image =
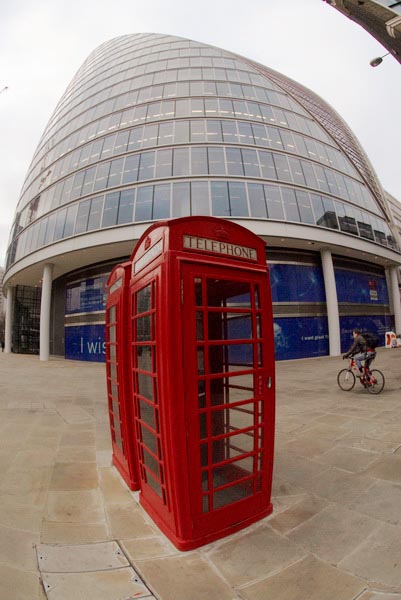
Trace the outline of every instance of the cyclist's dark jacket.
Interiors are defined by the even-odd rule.
[[[359,353],[365,353],[367,350],[367,344],[365,339],[360,333],[354,340],[354,341],[348,352],[343,356],[346,358],[355,355]]]

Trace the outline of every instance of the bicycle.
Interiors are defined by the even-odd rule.
[[[337,382],[340,388],[344,391],[351,391],[354,387],[357,379],[359,379],[361,384],[372,394],[378,394],[383,390],[385,383],[385,379],[383,373],[377,369],[370,370],[370,367],[377,353],[375,353],[365,359],[362,372],[360,372],[353,358],[349,358],[349,363],[348,367],[339,371],[337,378]]]

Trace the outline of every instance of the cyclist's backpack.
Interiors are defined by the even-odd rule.
[[[380,341],[377,335],[374,333],[367,332],[362,334],[363,338],[366,340],[367,346],[368,348],[373,349],[374,349],[379,345]]]

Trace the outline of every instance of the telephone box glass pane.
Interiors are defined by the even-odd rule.
[[[142,437],[142,441],[144,445],[145,446],[153,453],[157,456],[157,439],[154,433],[147,429],[147,428],[142,426],[141,429]]]
[[[151,286],[149,285],[139,291],[136,295],[137,303],[137,314],[149,311],[152,307],[151,302]]]
[[[252,373],[243,375],[218,378],[210,381],[210,402],[212,406],[248,400],[252,399],[254,395],[254,376]]]
[[[144,449],[143,455],[144,457],[144,463],[156,476],[156,477],[160,479],[159,464],[157,460],[150,454]]]
[[[114,424],[115,442],[119,448],[123,451],[121,435],[120,423],[117,419],[116,421],[115,419]]]
[[[239,434],[213,441],[212,445],[213,463],[223,462],[224,461],[239,455],[253,452],[254,448],[254,431],[252,430],[247,432]]]
[[[236,430],[249,428],[254,426],[255,422],[255,413],[254,415],[255,406],[253,402],[248,404],[239,406],[225,408],[220,411],[213,411],[212,416],[212,435],[214,436],[231,433]]]
[[[204,338],[204,325],[203,312],[198,311],[196,314],[196,339],[199,340],[203,340]]]
[[[217,340],[252,339],[252,318],[250,313],[245,314],[231,313],[209,312],[208,319],[208,338],[212,340]]]
[[[163,498],[162,488],[161,487],[159,483],[147,472],[146,473],[146,481],[148,485],[152,488],[159,497]]]
[[[253,467],[254,459],[252,456],[241,460],[217,467],[213,469],[213,487],[216,488],[239,480],[250,476],[253,472]]]
[[[136,320],[136,341],[149,341],[152,339],[151,320],[151,315],[147,315],[142,317],[138,317]]]
[[[195,278],[195,300],[196,306],[202,306],[203,302],[202,301],[202,279],[198,278]]]
[[[111,344],[109,348],[110,348],[109,353],[110,351],[110,359],[116,359],[116,346],[113,344]]]
[[[114,326],[110,326],[109,329],[109,341],[112,342],[116,342],[116,327]]]
[[[137,374],[138,390],[140,395],[148,399],[153,401],[153,377],[151,376],[140,373]]]
[[[145,371],[151,372],[153,371],[152,364],[152,346],[137,346],[137,365],[138,369]]]
[[[256,336],[257,338],[261,338],[262,336],[262,326],[261,315],[256,315]]]
[[[112,402],[112,409],[113,415],[115,420],[119,421],[120,420],[119,407],[118,402],[114,400]]]
[[[199,381],[198,384],[198,402],[199,408],[205,408],[206,404],[206,402],[205,381]]]
[[[205,371],[204,362],[204,349],[202,348],[198,348],[197,353],[198,375],[203,375]]]
[[[199,415],[200,433],[200,439],[204,439],[204,438],[208,437],[207,422],[207,413],[203,413]]]
[[[217,279],[209,279],[208,277],[206,286],[207,298],[207,305],[213,307],[238,307],[242,308],[251,307],[251,296],[250,283],[237,281],[232,281]]]
[[[117,368],[115,363],[110,363],[110,378],[114,380],[117,380]]]
[[[156,430],[156,423],[155,416],[154,407],[143,400],[139,399],[139,403],[140,413],[139,418],[152,428],[152,429]]]
[[[115,322],[116,320],[116,306],[112,306],[109,310],[109,322]]]
[[[230,486],[219,491],[216,491],[213,495],[213,509],[221,508],[231,503],[236,502],[249,496],[253,495],[253,478],[247,481],[243,482],[236,485]]]
[[[213,374],[231,372],[253,368],[254,361],[253,358],[253,344],[234,344],[220,345],[221,344],[209,347],[209,372]]]

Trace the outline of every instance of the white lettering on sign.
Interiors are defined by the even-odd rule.
[[[184,235],[183,242],[184,248],[203,251],[207,251],[234,257],[234,258],[247,259],[255,261],[257,260],[257,253],[256,249],[226,242],[204,238],[187,235]]]
[[[134,272],[137,273],[147,265],[154,259],[162,253],[163,245],[163,241],[161,238],[157,243],[152,246],[142,257],[135,262],[134,267]]]

